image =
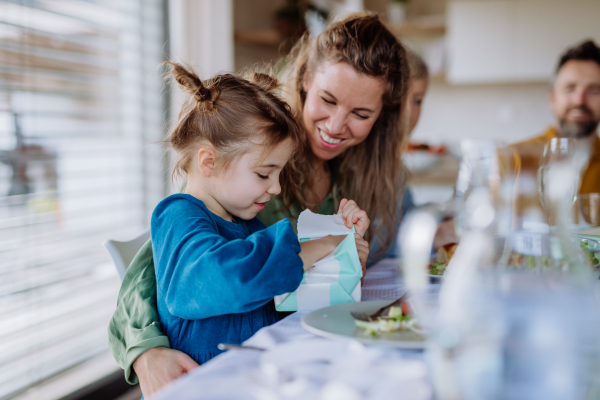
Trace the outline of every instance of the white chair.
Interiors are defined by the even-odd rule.
[[[122,282],[127,268],[141,247],[147,242],[150,237],[150,231],[148,230],[138,236],[128,241],[105,240],[102,244],[108,251],[114,263],[120,278]]]

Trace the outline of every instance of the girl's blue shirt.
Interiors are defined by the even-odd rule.
[[[157,303],[160,321],[169,338],[172,347],[190,355],[197,363],[203,363],[221,352],[217,348],[218,343],[241,343],[263,327],[278,321],[272,297],[297,289],[303,277],[303,263],[299,256],[300,246],[298,239],[289,221],[283,220],[267,228],[259,219],[228,221],[210,212],[201,200],[187,194],[176,194],[166,198],[158,204],[153,213],[151,223],[151,233],[157,283]]]

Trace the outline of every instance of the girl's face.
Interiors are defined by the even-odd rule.
[[[269,201],[271,196],[279,194],[281,190],[279,179],[280,172],[291,156],[292,150],[292,143],[289,138],[274,148],[263,161],[259,163],[263,149],[259,146],[241,156],[239,160],[232,163],[227,170],[221,173],[214,182],[213,192],[215,200],[230,214],[239,218],[247,220],[253,218],[265,207],[265,203]]]
[[[303,110],[303,121],[308,134],[309,141],[313,154],[323,160],[330,160],[340,155],[347,149],[360,143],[366,139],[380,114],[383,106],[382,98],[385,88],[385,82],[381,79],[358,73],[347,63],[340,62],[335,64],[325,64],[311,74],[303,84],[306,95],[306,99]]]
[[[409,90],[407,103],[407,107],[409,118],[409,134],[413,131],[419,120],[423,101],[427,89],[428,83],[427,78],[412,79],[409,85]]]

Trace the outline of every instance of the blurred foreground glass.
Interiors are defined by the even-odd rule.
[[[573,204],[579,185],[581,173],[589,155],[589,149],[572,139],[559,138],[548,141],[542,149],[530,148],[515,150],[514,157],[514,174],[504,176],[505,184],[514,187],[512,198],[512,216],[501,257],[497,263],[501,266],[525,270],[555,272],[578,275],[583,280],[594,278],[587,257],[582,251],[579,240],[570,236],[569,231]]]
[[[461,242],[446,271],[439,298],[439,307],[430,328],[431,338],[428,354],[438,397],[443,400],[466,399],[598,399],[599,355],[600,342],[596,333],[600,328],[598,300],[595,294],[597,283],[587,260],[571,239],[567,227],[567,218],[574,195],[572,182],[577,179],[578,165],[573,159],[578,152],[544,160],[544,193],[546,205],[554,217],[554,226],[549,226],[546,211],[541,205],[535,175],[526,168],[520,168],[526,158],[508,151],[503,157],[501,150],[488,144],[467,145],[465,155],[470,175],[464,173],[457,184],[457,199],[462,195]]]
[[[478,280],[463,297],[461,318],[436,330],[428,353],[438,398],[442,400],[485,400],[489,399],[524,400],[532,399],[559,400],[598,399],[599,394],[599,355],[600,343],[597,333],[600,328],[597,299],[592,289],[570,284],[557,275],[544,277],[513,271],[509,272],[496,270],[479,276]]]

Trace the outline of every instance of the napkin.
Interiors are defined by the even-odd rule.
[[[285,293],[274,298],[277,311],[308,311],[332,305],[351,302],[360,301],[361,297],[361,287],[362,269],[358,255],[354,235],[354,228],[350,229],[345,226],[341,215],[321,215],[313,213],[309,210],[305,210],[300,215],[298,221],[298,234],[300,242],[321,238],[328,235],[348,235],[332,253],[315,263],[312,268],[305,272],[303,279],[298,289],[291,293]]]

